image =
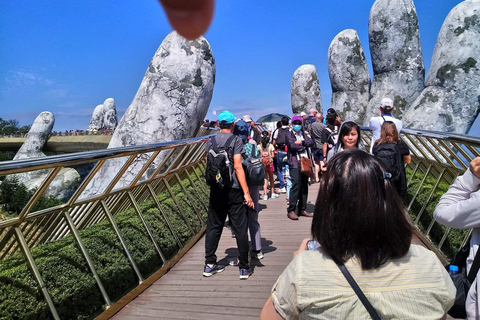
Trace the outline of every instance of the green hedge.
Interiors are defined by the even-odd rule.
[[[31,250],[37,264],[61,319],[91,319],[103,311],[104,301],[84,259],[79,250],[73,237],[69,236],[60,240],[38,246]],[[139,284],[136,277],[123,251],[119,241],[108,221],[104,221],[80,231],[80,235],[107,292],[112,301],[116,301]],[[28,269],[24,257],[20,252],[0,261],[0,319],[51,319],[50,312],[36,282]],[[127,246],[143,277],[146,278],[161,267],[162,263],[133,207],[115,215],[115,220],[121,231]],[[149,198],[140,205],[140,209],[166,259],[171,259],[180,249],[162,217],[153,199]],[[185,224],[174,204],[170,194],[165,190],[157,198],[183,245],[187,243],[194,235]],[[195,234],[199,232],[202,225],[179,185],[172,185],[172,192],[179,202],[183,213],[191,225]],[[184,178],[183,182],[189,193],[195,200],[192,204],[202,213],[204,221],[206,217],[205,209],[192,191],[202,187],[203,181],[195,181],[195,186],[190,186],[188,180]],[[202,197],[202,201],[209,201],[205,194],[198,192]]]
[[[427,230],[433,218],[433,215],[435,208],[441,197],[448,189],[450,185],[442,180],[438,185],[433,194],[419,221],[418,226],[423,234]],[[458,250],[462,243],[465,236],[468,232],[468,230],[464,230],[452,229],[449,233],[447,238],[443,244],[441,249],[447,258],[451,259]],[[410,211],[410,215],[413,221],[417,219],[417,214],[421,209],[426,201],[437,181],[435,178],[428,176],[425,181],[422,188],[412,204]],[[433,244],[438,245],[442,238],[447,228],[439,223],[435,222],[429,234],[429,237]],[[406,202],[408,205],[416,192],[423,178],[423,173],[417,172],[413,178],[408,188]],[[413,170],[407,167],[407,178],[411,176]]]

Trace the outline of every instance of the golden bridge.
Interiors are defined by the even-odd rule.
[[[204,145],[211,132],[201,129],[195,138],[165,143],[62,154],[32,159],[0,162],[0,176],[41,170],[47,173],[43,184],[33,192],[17,215],[6,215],[0,223],[0,319],[257,319],[276,279],[290,261],[301,240],[309,236],[310,222],[308,218],[293,221],[287,220],[284,197],[262,201],[259,218],[262,228],[262,239],[265,256],[264,260],[252,260],[253,275],[246,281],[239,281],[237,268],[230,267],[220,275],[210,278],[202,278],[205,225],[209,191],[203,180],[205,165]],[[436,203],[456,177],[464,172],[473,158],[480,155],[480,139],[464,135],[405,129],[400,136],[410,146],[412,161],[407,168],[408,192],[408,211],[417,229],[415,240],[435,252],[444,265],[467,240],[471,231],[446,228],[432,220]],[[48,207],[40,207],[45,191],[62,169],[87,164],[95,166],[67,201]],[[101,173],[101,168],[112,158],[123,158],[125,163],[103,191],[89,198],[81,198],[82,193],[90,182]],[[237,256],[236,245],[229,232],[224,232],[217,253],[225,264]],[[149,158],[128,186],[116,185],[140,156]],[[52,149],[82,151],[65,141]],[[316,185],[311,185],[308,203],[312,211],[316,195]],[[362,138],[368,147],[371,139],[370,132],[364,128]],[[164,160],[152,170],[156,157]],[[84,147],[93,149],[86,140]]]

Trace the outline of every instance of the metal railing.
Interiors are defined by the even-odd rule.
[[[408,189],[407,208],[414,223],[423,235],[428,240],[430,249],[434,250],[445,264],[452,254],[465,244],[471,234],[471,230],[455,230],[438,224],[433,218],[433,211],[440,197],[457,178],[467,170],[472,159],[480,155],[480,138],[464,135],[421,130],[403,129],[400,135],[402,139],[409,147],[412,159],[411,163],[407,165],[407,185]],[[362,138],[367,146],[367,151],[371,141],[371,131],[366,128],[362,128]]]
[[[157,200],[158,195],[163,192],[173,201],[176,210],[193,236],[199,231],[194,229],[182,210],[182,205],[191,205],[198,223],[204,226],[207,207],[205,202],[208,192],[203,180],[197,171],[204,171],[204,146],[212,130],[201,128],[195,138],[143,146],[133,146],[23,160],[0,162],[0,176],[5,176],[41,170],[47,172],[41,185],[33,194],[19,214],[0,222],[0,259],[4,259],[20,251],[25,256],[29,269],[37,283],[54,319],[60,318],[31,251],[35,247],[67,237],[72,236],[85,260],[107,307],[113,304],[99,276],[81,236],[80,231],[103,221],[107,220],[115,233],[139,283],[144,279],[126,243],[125,238],[115,219],[116,215],[129,208],[133,208],[163,265],[167,262],[161,247],[152,232],[151,227],[138,206],[147,199],[153,199],[160,214],[180,250],[183,245],[179,236],[169,220],[168,215]],[[36,211],[31,211],[55,178],[63,168],[94,163],[93,168],[78,186],[72,196],[61,205]],[[100,175],[103,167],[112,159],[123,159],[123,165],[118,167],[118,171],[104,191],[87,198],[80,197],[90,183]],[[136,165],[135,175],[125,185],[119,186],[118,181]],[[180,203],[173,189],[174,185],[181,191],[186,200],[187,204]],[[135,162],[141,155],[144,164],[140,167]],[[200,208],[193,203],[201,203]]]

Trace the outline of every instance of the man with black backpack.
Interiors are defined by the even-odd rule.
[[[207,153],[206,180],[210,187],[210,198],[205,239],[205,265],[203,275],[207,277],[225,270],[225,266],[217,264],[217,256],[215,255],[227,215],[230,219],[232,228],[236,236],[239,258],[240,279],[246,279],[250,276],[248,256],[249,247],[247,230],[248,228],[247,207],[253,208],[253,202],[248,189],[242,164],[242,155],[244,151],[243,143],[240,138],[232,134],[235,124],[235,117],[230,111],[224,111],[219,114],[218,121],[221,130],[218,134],[207,141],[205,148]]]
[[[281,193],[286,193],[286,185],[285,180],[282,173],[285,165],[284,159],[287,157],[286,144],[286,136],[290,129],[288,125],[289,123],[289,118],[285,116],[281,118],[281,122],[282,126],[274,131],[272,137],[272,141],[277,151],[276,158],[277,156],[277,176],[280,184],[278,192]]]
[[[329,150],[335,147],[335,146],[338,141],[338,127],[335,126],[335,122],[337,118],[336,113],[327,113],[326,121],[328,125],[323,130],[321,134],[321,141],[323,145],[322,153],[324,165],[327,161],[327,155]]]

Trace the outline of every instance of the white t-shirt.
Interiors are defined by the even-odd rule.
[[[384,114],[382,118],[382,116],[373,117],[371,118],[369,123],[369,127],[372,131],[372,140],[370,146],[370,153],[372,153],[373,146],[375,142],[375,141],[379,139],[381,134],[381,127],[384,121],[392,121],[395,125],[399,134],[402,130],[403,129],[403,125],[402,121],[393,117],[392,115],[388,114]]]

